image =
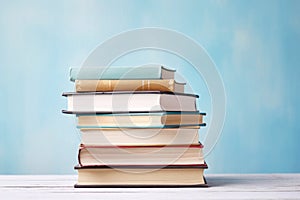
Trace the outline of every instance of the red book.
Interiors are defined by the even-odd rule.
[[[201,143],[196,145],[172,145],[164,146],[160,145],[154,146],[87,146],[81,145],[78,156],[80,166],[109,166],[113,167],[122,166],[167,166],[171,165],[182,166],[206,166],[204,161],[203,154],[202,150],[203,146]]]

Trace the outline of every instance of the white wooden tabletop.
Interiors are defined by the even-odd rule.
[[[149,199],[153,200],[160,199],[176,199],[180,200],[187,199],[300,199],[300,174],[253,174],[249,175],[227,174],[219,174],[213,175],[209,174],[205,176],[210,187],[206,188],[74,188],[73,186],[76,182],[77,176],[71,175],[0,175],[0,195],[1,199],[81,199],[115,199],[119,200],[126,199]]]

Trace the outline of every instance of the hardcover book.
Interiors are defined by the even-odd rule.
[[[173,79],[168,79],[164,80],[75,80],[75,84],[76,92],[97,92],[124,91],[162,91],[171,92],[184,93],[184,89],[185,83],[179,83],[177,82]]]
[[[80,128],[170,128],[185,127],[196,128],[205,125],[203,122],[203,117],[204,113],[194,112],[151,112],[147,113],[125,113],[103,114],[98,114],[94,115],[90,114],[82,115],[77,115],[78,120],[77,121],[77,127]]]
[[[171,165],[169,164],[178,165],[185,165],[190,164],[197,165],[204,164],[204,161],[202,149],[203,146],[200,143],[196,145],[176,145],[160,146],[158,145],[150,146],[90,146],[82,145],[79,151],[78,158],[80,166],[84,166],[121,165]]]
[[[196,101],[197,95],[190,94],[174,93],[154,91],[148,92],[136,92],[99,92],[77,93],[64,93],[63,96],[66,96],[68,101],[68,110],[63,112],[68,113],[73,113],[77,114],[84,113],[101,113],[124,112],[145,112],[154,111],[158,112],[167,111],[197,111],[196,106]]]
[[[203,147],[199,140],[198,130],[204,125],[203,120],[204,113],[199,113],[196,104],[198,95],[184,93],[185,83],[176,83],[175,78],[175,71],[159,65],[147,65],[138,67],[120,66],[93,66],[70,69],[70,80],[75,82],[75,92],[62,93],[67,99],[67,109],[63,113],[77,115],[77,126],[80,130],[81,142],[78,152],[78,166],[74,167],[78,172],[78,181],[75,187],[186,187],[207,186],[203,173],[207,166],[204,160]]]
[[[85,146],[111,146],[109,145],[118,146],[144,146],[167,145],[195,145],[199,144],[198,129],[177,128],[149,129],[136,129],[128,128],[124,129],[117,128],[113,129],[80,129],[81,137],[81,143]]]
[[[78,172],[78,182],[75,186],[76,188],[105,187],[203,187],[207,187],[206,181],[203,175],[204,169],[208,168],[205,163],[201,165],[180,165],[182,166],[171,165],[163,167],[159,166],[116,166],[112,168],[105,166],[92,166],[86,167],[76,166],[75,168]]]
[[[174,75],[176,70],[168,69],[162,66],[158,65],[147,65],[143,66],[132,67],[126,66],[119,66],[105,67],[107,66],[91,67],[71,68],[70,71],[70,81],[81,80],[120,80],[120,79],[124,80],[139,79],[143,80],[154,79],[174,79]]]

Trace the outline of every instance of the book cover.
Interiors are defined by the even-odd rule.
[[[100,165],[171,165],[171,164],[175,165],[200,164],[204,164],[204,158],[202,149],[203,145],[202,144],[176,145],[170,144],[172,145],[163,145],[141,146],[111,146],[113,145],[105,146],[95,146],[81,145],[78,155],[78,161],[81,166]]]
[[[115,80],[124,79],[122,80],[131,79],[174,79],[175,70],[169,69],[159,65],[147,65],[145,66],[132,67],[126,66],[119,66],[105,67],[107,66],[92,67],[70,68],[70,81],[81,80]]]
[[[68,101],[68,107],[67,111],[79,114],[80,113],[94,113],[121,112],[132,112],[155,111],[197,111],[196,104],[196,99],[200,96],[192,94],[177,93],[165,92],[153,91],[149,92],[141,91],[130,92],[97,92],[75,93],[63,93],[63,96],[66,96]]]
[[[92,166],[86,167],[76,166],[75,168],[78,172],[78,183],[74,185],[77,188],[110,187],[140,187],[138,188],[147,187],[207,187],[207,183],[203,175],[203,171],[207,168],[207,164],[199,166],[195,165],[189,165],[181,166],[171,165],[162,167],[153,165],[154,166],[118,166],[113,168],[105,166],[100,167],[98,166]]]
[[[144,129],[138,129],[130,128],[126,129],[122,128],[109,129],[105,128],[106,129],[80,129],[81,137],[81,143],[86,146],[107,146],[111,145],[116,146],[142,146],[165,145],[184,145],[199,144],[199,136],[198,129],[184,128],[173,128],[151,129],[148,128]]]
[[[75,80],[75,84],[76,92],[94,92],[101,91],[105,92],[114,91],[160,91],[175,92],[184,93],[184,89],[185,83],[179,83],[177,82],[173,79],[167,79],[163,80]]]
[[[205,126],[205,123],[203,123],[203,117],[206,113],[192,112],[156,112],[152,113],[125,113],[103,114],[77,114],[77,128],[169,128],[188,127],[192,127]]]

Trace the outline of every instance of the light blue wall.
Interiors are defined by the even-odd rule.
[[[300,26],[299,1],[229,1],[223,0],[211,1],[45,1],[2,1],[0,8],[0,103],[1,107],[0,124],[0,174],[37,174],[42,173],[56,174],[75,173],[73,167],[76,163],[77,149],[80,141],[78,132],[75,128],[74,117],[62,115],[60,110],[66,107],[66,100],[61,95],[62,91],[73,91],[73,85],[68,80],[68,66],[80,65],[92,49],[113,35],[126,30],[143,27],[161,27],[177,30],[193,38],[207,50],[217,66],[223,78],[227,96],[227,115],[223,133],[216,147],[207,159],[210,168],[207,173],[253,173],[276,172],[300,172],[300,131],[296,115],[300,110],[299,88],[300,64],[299,58],[300,46]],[[155,59],[177,67],[184,66],[184,62],[162,56],[154,56],[147,59]],[[202,99],[199,103],[202,110],[208,111],[208,123],[210,111],[209,98],[205,89],[200,94]],[[181,72],[188,79],[195,81],[193,75],[181,68]],[[136,62],[134,56],[125,62]]]

